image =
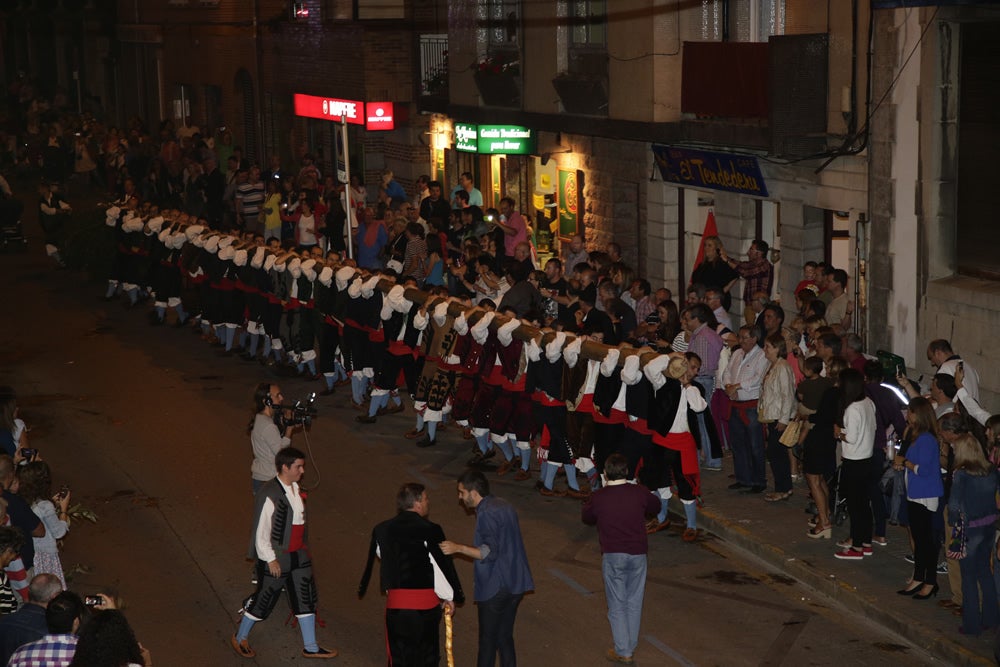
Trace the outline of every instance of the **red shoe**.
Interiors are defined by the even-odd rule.
[[[539,491],[540,495],[547,497],[564,497],[566,494],[566,492],[561,490],[549,489],[543,486]]]
[[[665,530],[670,527],[671,523],[670,519],[668,518],[661,522],[654,518],[646,524],[646,531],[648,535],[650,535]]]
[[[693,542],[697,540],[699,534],[697,529],[691,528],[686,528],[682,535],[682,540],[686,542]]]
[[[513,461],[504,461],[499,467],[497,471],[498,476],[503,476],[510,471],[513,466]]]

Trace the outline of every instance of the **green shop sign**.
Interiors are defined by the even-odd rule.
[[[455,132],[455,147],[457,151],[474,153],[477,152],[477,145],[478,129],[476,125],[462,124],[455,124],[454,128]]]
[[[496,125],[481,125],[455,124],[456,150],[463,152],[472,152],[482,154],[528,155],[535,152],[535,134],[531,129],[520,126]]]

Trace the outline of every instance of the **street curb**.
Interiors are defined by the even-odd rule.
[[[704,529],[730,544],[750,553],[823,595],[835,600],[849,610],[858,612],[868,619],[950,665],[965,665],[979,667],[995,667],[995,661],[974,652],[914,619],[896,614],[880,607],[878,598],[864,595],[858,588],[842,578],[818,572],[809,562],[794,557],[774,545],[755,539],[753,533],[742,526],[714,513],[710,510],[699,508],[698,521]],[[683,509],[676,497],[671,502],[671,510],[683,519]]]

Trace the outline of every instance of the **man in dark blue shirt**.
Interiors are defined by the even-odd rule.
[[[63,590],[60,580],[53,574],[43,573],[35,576],[31,581],[29,587],[29,600],[19,610],[0,619],[0,664],[6,665],[12,655],[20,646],[40,639],[49,633],[45,615],[47,604]]]
[[[478,605],[479,639],[477,667],[493,667],[499,650],[501,667],[513,667],[516,663],[513,629],[518,606],[526,592],[533,590],[534,586],[516,512],[510,504],[490,494],[488,481],[480,471],[468,470],[458,478],[458,497],[466,507],[476,511],[476,525],[474,535],[474,547],[447,541],[441,543],[441,550],[446,555],[460,553],[474,560],[474,599]]]

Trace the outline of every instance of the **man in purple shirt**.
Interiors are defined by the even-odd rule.
[[[715,329],[716,320],[708,306],[702,303],[698,303],[685,310],[682,316],[682,324],[691,334],[689,342],[688,351],[697,354],[702,362],[700,370],[695,379],[705,390],[705,396],[710,398],[715,388],[715,377],[719,360],[724,344],[722,339]]]
[[[638,642],[647,568],[648,541],[645,523],[647,517],[654,516],[660,511],[660,499],[643,486],[627,483],[628,463],[622,454],[614,453],[605,461],[604,472],[608,483],[596,492],[581,510],[584,523],[597,525],[602,555],[602,569],[605,585],[608,612],[615,648],[609,649],[606,657],[614,663],[634,664],[633,654]]]

